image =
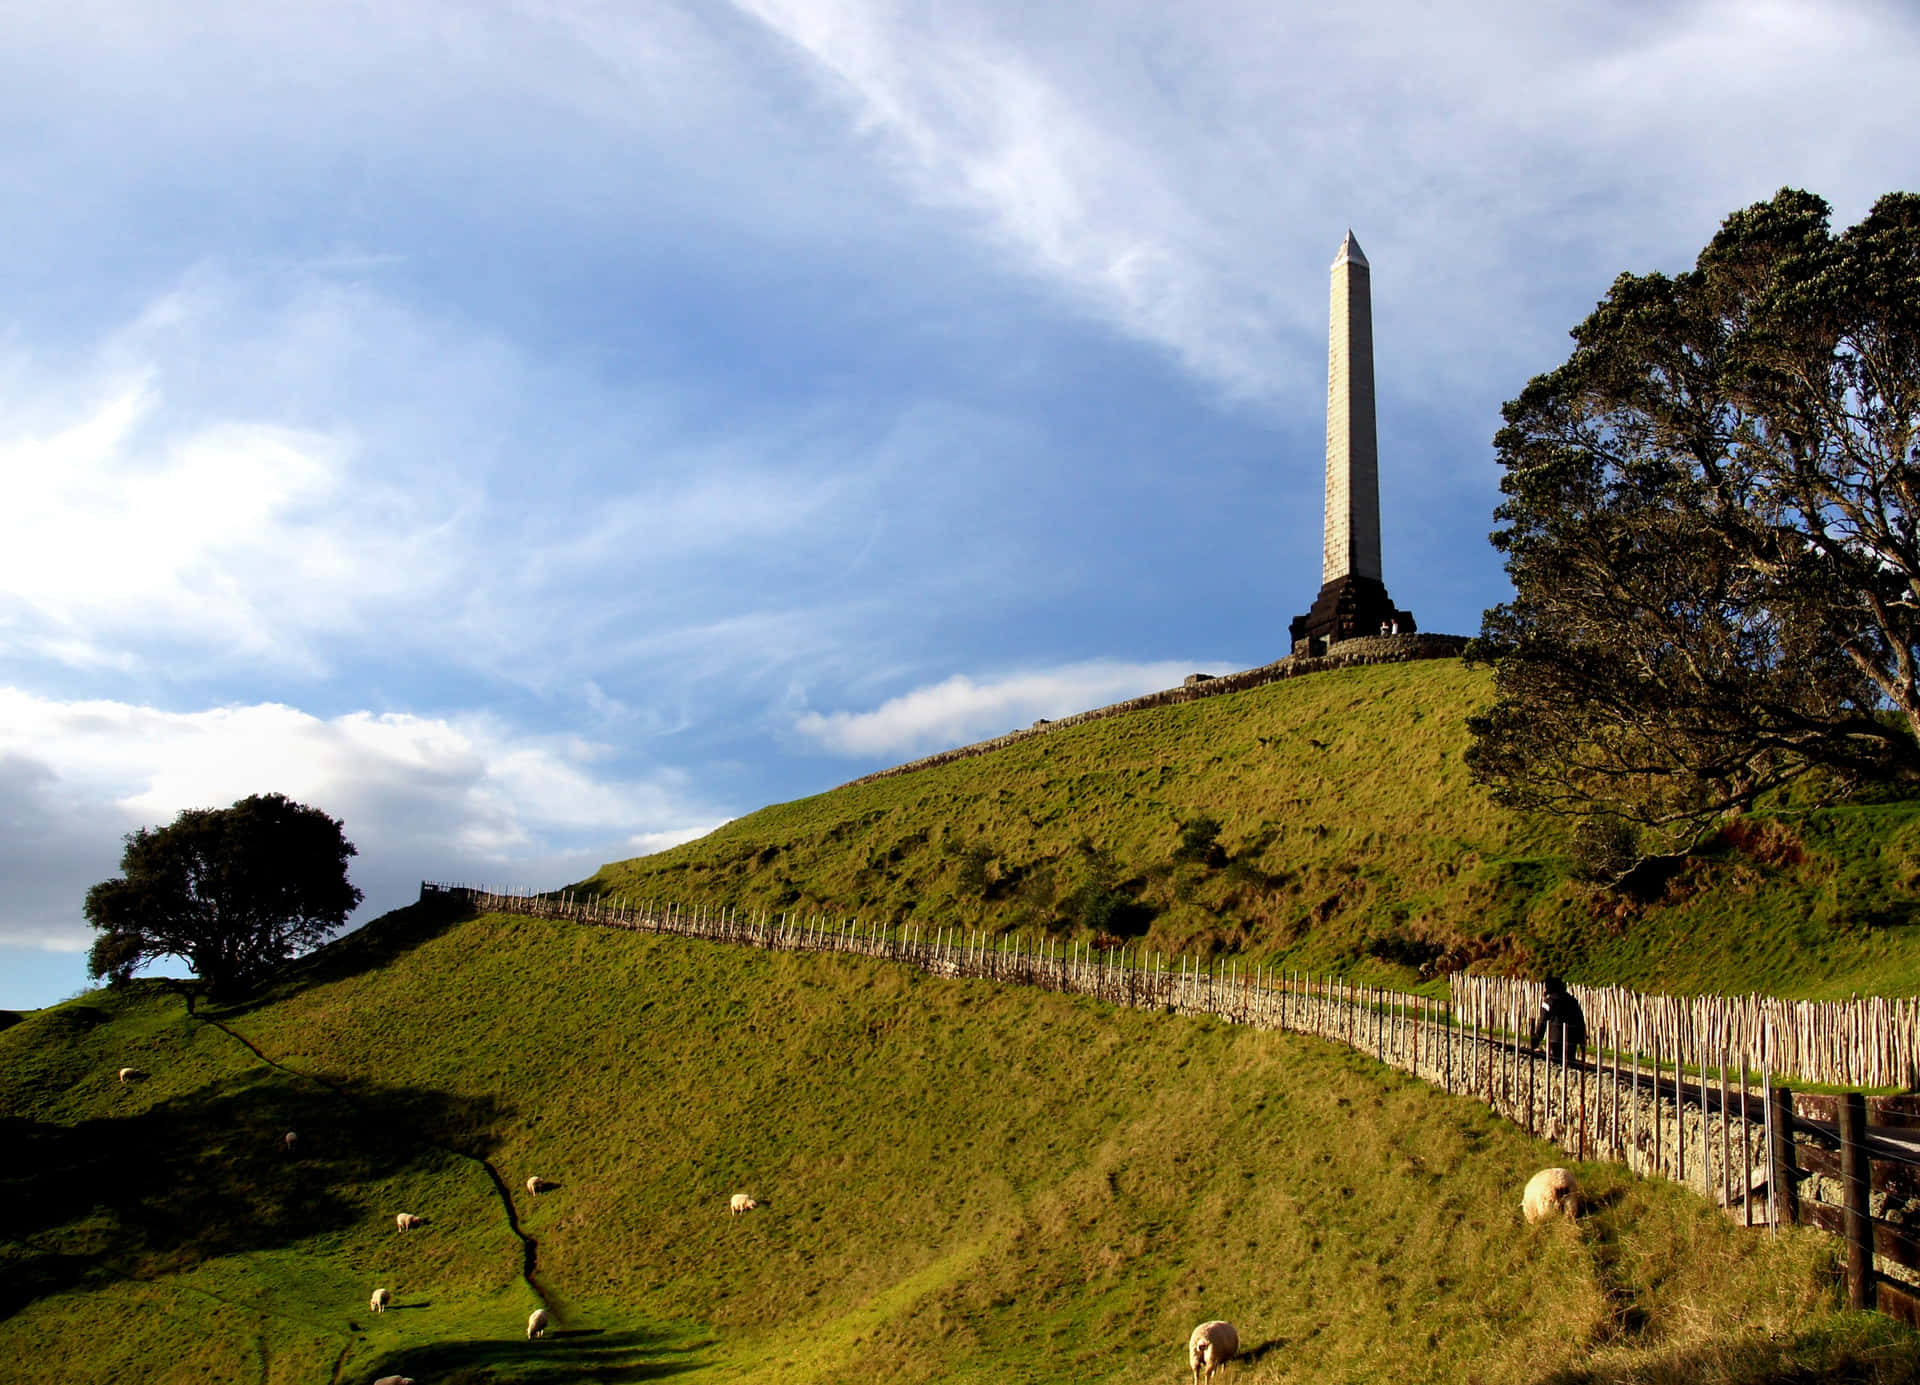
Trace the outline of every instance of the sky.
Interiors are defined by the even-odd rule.
[[[910,757],[1286,653],[1286,627],[1319,589],[1329,264],[1350,227],[1372,265],[1385,582],[1425,629],[1470,634],[1508,588],[1487,538],[1500,479],[1491,444],[1502,402],[1567,356],[1568,335],[1622,271],[1684,270],[1728,213],[1794,185],[1825,196],[1844,227],[1888,190],[1920,190],[1920,18],[1910,6],[1845,3],[1364,4],[780,0],[314,5],[0,0],[0,1008],[47,1005],[85,987],[85,888],[116,873],[124,833],[256,793],[282,792],[342,820],[366,919],[416,898],[421,879],[546,888]]]

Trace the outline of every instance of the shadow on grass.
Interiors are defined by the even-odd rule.
[[[1755,1340],[1710,1342],[1632,1356],[1616,1364],[1559,1369],[1539,1378],[1535,1385],[1697,1385],[1701,1382],[1729,1385],[1903,1385],[1920,1380],[1920,1340],[1903,1333],[1904,1339],[1868,1344],[1810,1340]],[[1892,1337],[1898,1330],[1889,1322],[1883,1336]]]
[[[422,1126],[462,1130],[477,1146],[512,1113],[491,1099],[464,1099],[425,1089],[356,1081],[351,1105],[329,1090],[273,1072],[255,1071],[210,1085],[141,1112],[66,1125],[20,1117],[0,1118],[0,1319],[38,1298],[106,1279],[173,1273],[214,1257],[279,1247],[355,1224],[368,1216],[355,1195],[361,1187],[449,1157],[413,1134]],[[286,1130],[301,1132],[300,1154],[290,1157],[281,1145]]]
[[[610,1385],[659,1379],[703,1369],[695,1355],[711,1345],[710,1341],[668,1346],[667,1339],[641,1332],[577,1329],[534,1340],[515,1337],[444,1342],[412,1347],[382,1355],[372,1366],[359,1368],[371,1380],[395,1374],[441,1385],[553,1385],[565,1381],[606,1382]]]
[[[1256,1364],[1267,1356],[1284,1350],[1289,1344],[1290,1338],[1281,1337],[1268,1339],[1259,1343],[1245,1348],[1236,1355],[1236,1361],[1246,1365]]]

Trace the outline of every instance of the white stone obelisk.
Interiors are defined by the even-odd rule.
[[[1415,633],[1413,614],[1395,607],[1383,581],[1369,263],[1349,229],[1332,266],[1323,538],[1323,582],[1310,610],[1290,623],[1289,634],[1295,653],[1319,654],[1335,643],[1357,637]]]
[[[1323,584],[1350,576],[1382,581],[1374,377],[1369,263],[1349,229],[1333,264],[1331,275],[1323,573]]]

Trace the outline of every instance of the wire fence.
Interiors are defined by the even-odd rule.
[[[1920,1315],[1920,1102],[1878,1099],[1871,1128],[1864,1096],[1854,1135],[1844,1098],[1795,1095],[1783,1084],[1803,1072],[1772,1061],[1779,1053],[1844,1055],[1832,1071],[1886,1071],[1870,1063],[1847,1067],[1847,1043],[1863,1044],[1891,1063],[1904,1049],[1869,1030],[1874,1016],[1909,1012],[1909,1001],[1816,1015],[1834,1031],[1807,1024],[1795,1032],[1813,1038],[1787,1045],[1783,1027],[1807,1020],[1796,1003],[1761,997],[1673,998],[1574,986],[1588,1018],[1588,1052],[1543,1052],[1526,1042],[1541,1001],[1537,982],[1455,975],[1447,1001],[1290,969],[1176,958],[1154,950],[1101,948],[957,927],[890,925],[817,915],[800,917],[664,903],[625,905],[598,898],[423,882],[422,899],[450,899],[484,912],[514,913],[782,951],[844,953],[901,963],[935,976],[982,979],[1092,997],[1116,1005],[1310,1035],[1341,1043],[1451,1093],[1470,1096],[1578,1160],[1609,1161],[1689,1187],[1748,1227],[1812,1224],[1847,1236],[1856,1259],[1854,1289],[1914,1323]]]

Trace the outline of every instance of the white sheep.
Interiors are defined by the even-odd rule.
[[[127,1084],[144,1080],[148,1077],[147,1073],[134,1067],[122,1067],[118,1072],[118,1079],[120,1083]]]
[[[289,1131],[282,1136],[282,1143],[284,1151],[288,1156],[297,1156],[300,1141],[297,1132]]]
[[[730,1216],[753,1210],[758,1206],[757,1201],[745,1192],[733,1194],[730,1200]]]
[[[1527,1223],[1537,1223],[1552,1215],[1577,1216],[1579,1208],[1579,1189],[1573,1175],[1567,1169],[1557,1167],[1541,1170],[1530,1179],[1524,1191],[1522,1209]]]
[[[527,1324],[527,1339],[531,1340],[544,1336],[548,1328],[549,1318],[546,1308],[537,1308],[530,1314]]]
[[[394,1375],[382,1377],[375,1381],[373,1385],[415,1385],[413,1378]]]
[[[530,1176],[526,1181],[526,1188],[529,1195],[537,1197],[542,1190],[551,1185],[538,1176]]]
[[[391,1293],[386,1287],[379,1287],[373,1291],[370,1300],[370,1310],[374,1313],[378,1314],[386,1311],[391,1302]]]
[[[424,1218],[408,1212],[401,1212],[396,1215],[396,1224],[399,1231],[404,1232],[424,1225]]]
[[[1195,1384],[1200,1385],[1203,1366],[1207,1381],[1211,1381],[1215,1370],[1234,1358],[1239,1348],[1237,1331],[1231,1323],[1215,1320],[1199,1324],[1189,1338],[1188,1351]]]

